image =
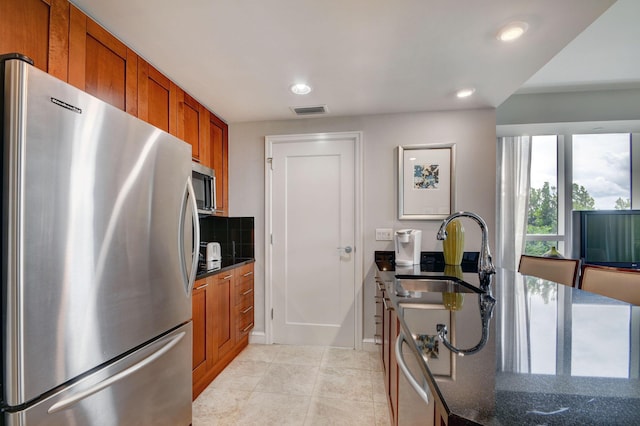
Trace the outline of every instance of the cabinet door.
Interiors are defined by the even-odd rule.
[[[216,296],[216,321],[215,326],[217,330],[216,342],[218,351],[218,356],[221,357],[228,353],[232,349],[235,344],[235,313],[233,301],[234,284],[233,273],[223,273],[217,275]]]
[[[193,347],[192,357],[193,375],[193,383],[195,384],[205,376],[210,368],[217,360],[217,347],[214,343],[215,332],[214,328],[215,316],[214,279],[209,278],[196,281],[192,294]]]
[[[400,324],[394,309],[390,315],[390,347],[391,345],[389,364],[389,393],[394,425],[397,424],[398,418],[398,389],[399,369],[396,358],[395,351],[395,345],[400,329]]]
[[[225,216],[228,215],[228,125],[214,115],[210,113],[209,131],[210,135],[209,139],[210,149],[211,167],[215,170],[216,176],[216,204],[218,213]]]
[[[205,108],[183,90],[178,88],[177,91],[177,137],[189,143],[192,147],[192,158],[200,162],[202,151],[206,151],[205,144],[205,140],[208,136],[205,131],[205,127],[208,125],[207,112]],[[202,164],[209,166],[206,161]],[[202,158],[207,158],[204,154]]]
[[[70,6],[67,0],[1,0],[0,5],[0,53],[18,53],[28,56],[33,60],[36,67],[64,81],[68,78],[69,19]]]
[[[144,60],[140,58],[138,60],[138,118],[139,118],[173,135],[177,135],[177,92],[175,84]]]
[[[71,5],[70,12],[69,62],[69,83],[137,117],[137,55],[124,44],[75,7]]]

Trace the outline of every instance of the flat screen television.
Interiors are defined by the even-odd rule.
[[[595,211],[573,211],[573,218],[572,257],[582,259],[583,263],[628,268],[640,268],[640,210],[597,210]]]

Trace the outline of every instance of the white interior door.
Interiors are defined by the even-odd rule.
[[[359,264],[356,243],[358,239],[356,222],[357,206],[357,155],[359,134],[301,135],[280,140],[267,138],[267,149],[271,148],[271,210],[270,214],[271,224],[271,261],[272,341],[276,343],[352,347],[357,346],[356,339],[357,313],[361,309],[356,300],[356,269]]]

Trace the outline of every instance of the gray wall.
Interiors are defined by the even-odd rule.
[[[363,254],[364,339],[372,339],[374,332],[373,254],[375,250],[394,250],[391,242],[375,241],[375,228],[415,228],[423,230],[422,251],[441,250],[443,245],[434,238],[440,222],[428,221],[398,221],[396,191],[397,183],[397,145],[456,143],[457,195],[456,210],[470,210],[479,214],[488,222],[491,244],[494,248],[496,175],[496,126],[495,109],[330,118],[297,119],[285,121],[238,123],[229,125],[229,216],[254,216],[256,229],[255,300],[255,333],[265,332],[264,303],[264,216],[265,201],[264,188],[264,138],[268,135],[353,131],[363,131],[363,208],[364,247],[359,252]],[[466,222],[466,250],[478,250],[480,237],[473,222]]]
[[[522,94],[513,95],[497,108],[497,126],[503,126],[527,124],[564,123],[595,123],[591,128],[585,127],[585,131],[593,131],[593,127],[606,127],[608,121],[613,125],[617,122],[623,122],[640,119],[640,89],[636,88],[621,90],[602,90],[556,93]]]

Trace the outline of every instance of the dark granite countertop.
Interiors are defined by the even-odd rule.
[[[436,351],[421,344],[425,336],[437,336],[436,323],[446,323],[449,328],[449,336],[458,348],[471,348],[479,342],[482,331],[479,306],[480,294],[464,292],[461,310],[445,310],[441,296],[429,294],[429,309],[410,309],[406,302],[417,302],[396,296],[397,274],[437,277],[453,276],[475,286],[479,285],[477,273],[440,268],[411,267],[395,268],[394,263],[377,260],[377,275],[384,283],[392,304],[402,318],[402,330],[414,337],[416,353],[420,352],[431,392],[442,402],[449,417],[449,424],[530,425],[640,424],[640,308],[631,305],[562,285],[501,269],[492,277],[491,292],[497,301],[489,325],[489,340],[478,353],[464,356],[455,355],[440,342]]]
[[[255,258],[227,257],[223,256],[219,268],[211,269],[209,270],[205,269],[203,265],[199,264],[198,269],[196,276],[196,280],[204,278],[213,275],[247,264],[255,262]]]

